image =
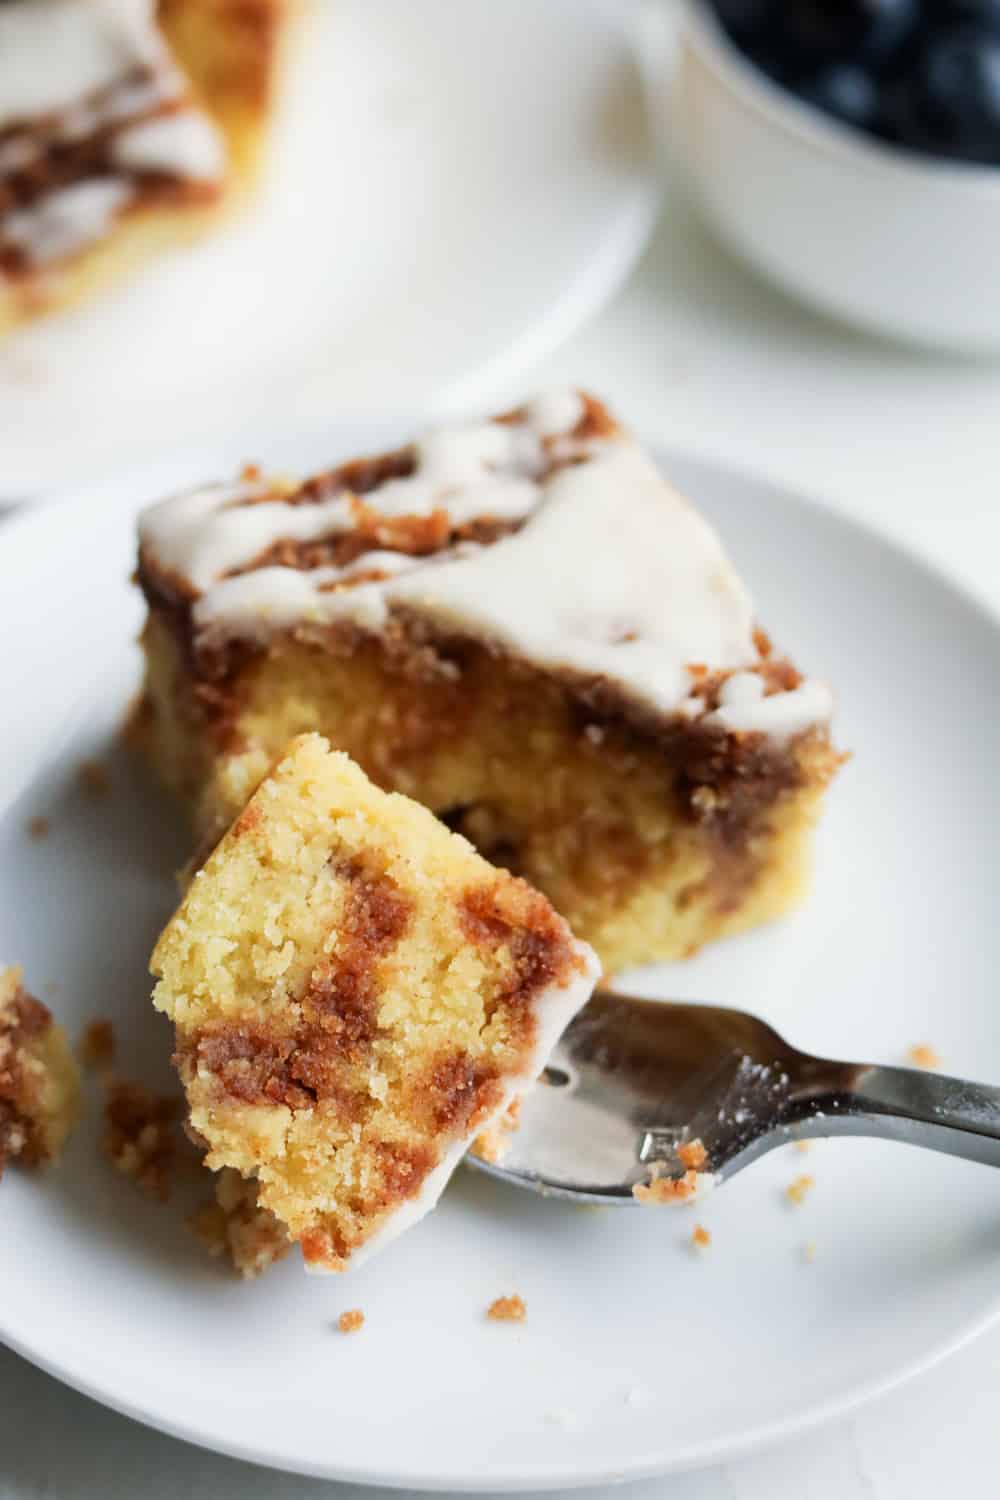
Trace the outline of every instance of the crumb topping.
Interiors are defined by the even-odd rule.
[[[526,1320],[527,1310],[526,1304],[519,1294],[497,1297],[487,1308],[487,1318],[493,1321],[522,1323]]]
[[[182,1112],[181,1102],[173,1096],[159,1094],[136,1082],[112,1080],[107,1084],[105,1097],[103,1150],[117,1171],[132,1179],[141,1191],[162,1201],[169,1197],[173,1183],[179,1139],[177,1126]]]
[[[8,1160],[16,1159],[30,1168],[45,1165],[57,1156],[76,1118],[78,1101],[78,1079],[61,1029],[55,1025],[49,1009],[22,987],[20,968],[0,969],[0,1177]]]

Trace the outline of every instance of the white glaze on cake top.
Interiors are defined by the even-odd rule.
[[[485,546],[459,544],[424,558],[399,555],[391,571],[369,553],[344,568],[327,565],[309,570],[266,566],[231,577],[281,539],[313,540],[351,529],[354,502],[346,495],[294,504],[278,498],[242,505],[240,486],[216,486],[163,502],[144,513],[139,527],[143,551],[159,569],[184,579],[196,597],[192,620],[200,643],[216,646],[236,637],[262,643],[278,632],[347,620],[376,633],[398,614],[414,616],[445,632],[472,635],[529,661],[589,683],[605,682],[655,713],[707,719],[732,732],[757,731],[785,738],[828,720],[832,702],[826,685],[811,681],[777,693],[765,686],[750,597],[723,551],[716,533],[628,436],[576,437],[584,406],[575,392],[554,392],[524,407],[519,421],[438,430],[415,444],[415,474],[383,484],[363,497],[366,508],[394,517],[446,508],[454,526],[476,519],[521,520],[519,529]],[[696,691],[706,671],[732,673],[711,711]],[[351,583],[374,567],[388,576]]]
[[[142,194],[142,175],[152,173],[182,182],[221,184],[225,171],[225,148],[216,126],[193,103],[156,24],[152,0],[8,0],[0,5],[0,133],[0,188],[10,174],[35,172],[35,184],[26,198],[24,184],[13,196],[19,207],[0,214],[0,242],[14,247],[31,264],[45,265],[87,248],[107,234],[117,216]],[[53,143],[75,144],[93,139],[108,142],[97,151],[97,163],[72,182],[47,182],[46,153]]]

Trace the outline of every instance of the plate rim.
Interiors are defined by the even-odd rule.
[[[1000,1322],[1000,1288],[994,1300],[959,1324],[951,1335],[898,1365],[793,1415],[735,1430],[722,1438],[699,1439],[687,1448],[674,1442],[672,1453],[608,1467],[575,1469],[570,1462],[542,1472],[509,1467],[499,1476],[393,1469],[382,1462],[378,1469],[311,1461],[299,1455],[255,1447],[252,1442],[221,1439],[195,1419],[172,1420],[141,1401],[132,1402],[105,1381],[91,1379],[72,1357],[59,1361],[8,1329],[0,1308],[0,1341],[22,1358],[79,1393],[140,1424],[210,1451],[279,1471],[339,1482],[396,1489],[418,1487],[445,1492],[506,1493],[578,1488],[658,1477],[730,1461],[793,1439],[842,1418],[934,1368]],[[993,638],[1000,662],[1000,610],[942,564],[867,517],[858,516],[818,493],[802,492],[761,470],[746,470],[691,449],[660,442],[647,433],[642,435],[657,462],[668,470],[676,464],[731,484],[761,488],[780,501],[819,515],[838,530],[860,537],[866,545],[904,560],[928,586],[945,591],[971,613]],[[126,486],[136,485],[139,496],[150,493],[149,481],[168,469],[187,470],[214,452],[224,465],[235,445],[228,435],[218,441],[128,466],[99,480],[46,497],[40,505],[22,507],[0,523],[0,535],[30,546],[33,530],[43,535],[47,526],[65,517],[65,507],[75,505],[83,517],[102,502],[102,489],[112,485],[118,497]],[[333,446],[341,435],[370,425],[373,431],[395,423],[399,414],[345,413],[333,428],[278,428],[259,445],[292,446],[329,440]],[[0,549],[0,581],[14,562],[7,549]],[[51,752],[46,751],[28,777],[43,771]],[[400,425],[404,431],[420,425],[411,420]],[[27,782],[15,788],[15,798]]]

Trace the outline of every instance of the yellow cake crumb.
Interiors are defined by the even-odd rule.
[[[699,1250],[707,1249],[710,1245],[712,1239],[710,1231],[701,1224],[695,1225],[691,1235],[691,1245],[695,1248]]]
[[[363,1327],[365,1320],[365,1314],[359,1309],[354,1309],[343,1312],[339,1317],[337,1325],[340,1332],[346,1334],[358,1331]]]
[[[815,1187],[815,1180],[812,1175],[805,1173],[796,1177],[788,1186],[785,1191],[787,1199],[792,1203],[798,1205],[803,1204],[808,1194]]]
[[[520,1295],[516,1294],[508,1296],[499,1296],[488,1306],[486,1317],[494,1321],[523,1323],[526,1319],[527,1310],[526,1304]]]
[[[224,1169],[216,1175],[215,1200],[202,1206],[188,1221],[190,1229],[214,1257],[227,1257],[235,1270],[245,1279],[253,1279],[285,1256],[293,1246],[283,1227],[273,1215],[258,1205],[256,1183],[242,1179],[238,1172]]]
[[[935,1070],[940,1068],[942,1064],[942,1059],[938,1052],[931,1044],[925,1042],[913,1044],[909,1047],[907,1053],[908,1060],[916,1067],[927,1070]]]
[[[471,1152],[483,1160],[491,1164],[496,1164],[503,1160],[510,1146],[510,1135],[518,1129],[522,1100],[517,1096],[508,1106],[504,1112],[488,1129],[477,1136],[470,1148]]]

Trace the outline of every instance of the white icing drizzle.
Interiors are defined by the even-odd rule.
[[[68,110],[87,95],[114,85],[132,66],[156,64],[165,53],[155,26],[152,0],[8,0],[0,5],[0,128],[21,120]]]
[[[118,136],[113,147],[114,162],[128,170],[167,172],[194,180],[216,180],[225,170],[225,154],[220,136],[205,116],[188,109],[156,117],[129,127]]]
[[[733,674],[722,686],[719,693],[719,707],[707,717],[709,722],[714,722],[733,732],[779,733],[793,735],[829,718],[833,709],[832,695],[827,684],[815,680],[805,681],[796,688],[768,696],[764,692],[764,683],[758,675],[750,672]]]
[[[539,479],[547,463],[542,432],[534,424],[531,408],[521,422],[506,424],[486,422],[429,431],[414,443],[414,473],[388,481],[362,497],[365,506],[386,517],[425,516],[444,508],[455,528],[479,519],[522,520],[537,507],[544,491]],[[140,539],[155,555],[161,567],[185,576],[198,591],[208,590],[225,574],[250,563],[279,538],[305,542],[353,531],[356,509],[344,492],[322,501],[290,505],[284,500],[240,504],[268,492],[261,484],[212,485],[148,508],[140,522]],[[577,424],[580,407],[563,403],[562,421]],[[565,426],[543,436],[565,435]],[[581,456],[591,449],[580,443]]]
[[[222,575],[250,563],[278,539],[312,540],[352,528],[354,516],[347,496],[291,505],[281,499],[239,504],[261,490],[252,486],[216,486],[163,502],[141,517],[140,542],[158,566],[186,578],[198,593],[192,618],[199,641],[213,645],[235,637],[264,643],[272,634],[299,625],[322,626],[344,618],[376,633],[401,611],[495,644],[546,668],[613,683],[642,707],[717,724],[730,732],[761,732],[781,739],[828,721],[831,696],[824,684],[807,680],[794,689],[766,693],[749,595],[724,554],[716,533],[668,483],[650,459],[626,436],[584,441],[572,436],[582,409],[576,393],[554,392],[529,404],[516,424],[489,423],[439,430],[416,443],[414,476],[389,482],[362,497],[367,507],[395,517],[446,507],[454,523],[490,516],[525,518],[521,529],[486,546],[453,547],[427,558],[402,557],[390,568],[383,552],[360,557],[346,569],[265,567],[229,579]],[[712,711],[695,690],[703,670],[731,672]],[[554,446],[572,445],[575,462],[545,473]],[[375,567],[391,576],[350,586],[350,577]]]
[[[92,178],[47,194],[32,206],[16,210],[0,219],[0,235],[10,243],[30,251],[33,260],[42,266],[72,254],[102,238],[130,196],[128,184],[118,178]]]

